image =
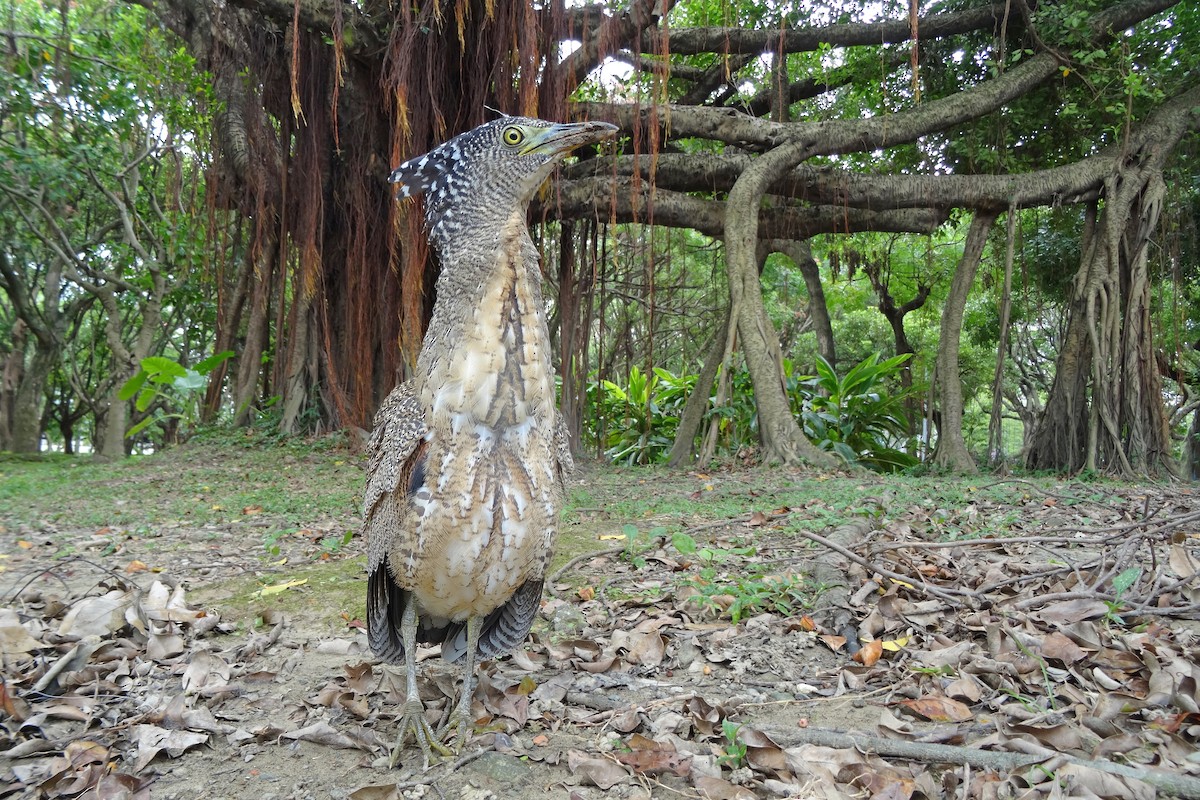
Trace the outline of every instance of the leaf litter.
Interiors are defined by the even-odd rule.
[[[334,634],[265,608],[249,629],[188,601],[195,584],[164,552],[139,552],[131,540],[84,559],[47,560],[34,530],[7,537],[0,633],[4,670],[0,693],[0,797],[74,798],[215,797],[477,798],[512,796],[511,787],[571,797],[1051,798],[1200,797],[1200,580],[1200,501],[1178,488],[994,483],[953,498],[901,496],[883,482],[859,486],[858,513],[833,510],[820,498],[778,504],[788,482],[809,479],[742,469],[715,475],[671,475],[652,490],[668,505],[686,497],[697,510],[717,495],[742,502],[737,514],[662,513],[627,521],[605,511],[577,513],[596,543],[554,576],[534,634],[523,650],[482,666],[472,708],[477,736],[459,759],[424,773],[380,768],[393,739],[404,689],[402,676],[372,660],[356,619]],[[454,705],[457,672],[423,650],[419,687],[432,724],[443,723]],[[224,544],[210,580],[261,567],[262,554]],[[316,588],[286,574],[263,584],[254,601]],[[582,479],[592,494],[633,491],[610,473],[596,472]],[[193,567],[203,555],[185,545],[178,550]],[[332,558],[360,558],[357,540]],[[162,532],[188,539],[187,526]]]

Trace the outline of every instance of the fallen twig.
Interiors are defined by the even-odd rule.
[[[621,545],[581,554],[571,559],[559,568],[547,579],[547,583],[550,584],[550,591],[557,596],[558,592],[554,588],[553,584],[559,581],[566,572],[584,561],[595,558],[618,554],[625,550],[625,545]]]
[[[981,750],[973,747],[904,741],[857,733],[851,734],[826,729],[808,728],[786,731],[764,727],[763,731],[785,748],[805,744],[842,749],[853,748],[859,751],[929,763],[965,764],[974,768],[1008,772],[1046,761],[1043,755]],[[1056,752],[1056,758],[1083,767],[1141,781],[1169,794],[1190,800],[1200,800],[1200,779],[1146,767],[1136,767],[1107,761],[1078,758]]]
[[[886,569],[823,536],[807,531],[798,531],[799,535],[836,552],[867,569],[889,578],[909,584],[922,591],[950,603],[957,608],[962,608],[962,599],[977,600],[979,596],[973,591],[943,589],[926,583],[924,579],[905,575]]]

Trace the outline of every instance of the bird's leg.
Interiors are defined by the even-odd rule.
[[[401,626],[401,633],[405,656],[406,678],[406,696],[397,739],[390,754],[389,768],[396,767],[410,730],[423,755],[423,769],[428,769],[432,751],[436,750],[441,756],[449,756],[453,753],[442,745],[431,729],[425,717],[424,709],[417,686],[416,663],[415,657],[418,622],[415,600],[410,598],[404,610]]]
[[[478,641],[482,620],[480,616],[470,615],[466,622],[467,641],[463,672],[463,683],[458,706],[442,730],[444,736],[457,721],[458,731],[451,745],[455,752],[460,752],[466,744],[473,727],[473,717],[471,711],[471,706],[474,692],[473,687]]]

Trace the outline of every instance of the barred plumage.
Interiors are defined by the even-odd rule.
[[[429,153],[401,164],[391,176],[402,198],[425,194],[425,220],[442,265],[433,314],[412,380],[392,391],[376,416],[364,503],[364,529],[369,540],[368,629],[371,648],[385,661],[406,663],[408,694],[392,764],[411,730],[428,763],[431,749],[445,750],[426,722],[415,683],[414,644],[419,641],[441,643],[444,659],[465,660],[463,690],[457,710],[459,746],[468,737],[475,658],[493,656],[517,646],[528,634],[538,608],[561,505],[563,473],[571,467],[565,431],[555,405],[555,388],[536,252],[525,223],[529,201],[558,161],[572,149],[613,136],[616,127],[603,123],[555,124],[530,118],[504,117],[457,136]]]

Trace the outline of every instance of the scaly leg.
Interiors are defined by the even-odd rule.
[[[466,653],[463,666],[463,683],[458,705],[440,732],[444,738],[456,722],[458,729],[453,741],[447,741],[455,752],[462,752],[473,729],[473,717],[471,711],[471,704],[474,692],[473,687],[478,641],[482,621],[481,617],[471,615],[466,622],[466,630],[467,634]]]
[[[434,734],[427,721],[417,687],[415,652],[418,623],[415,599],[410,598],[403,613],[401,631],[405,657],[407,691],[398,736],[389,758],[389,768],[396,767],[410,730],[423,755],[423,769],[428,769],[432,752],[436,750],[442,757],[454,754],[443,745]]]

